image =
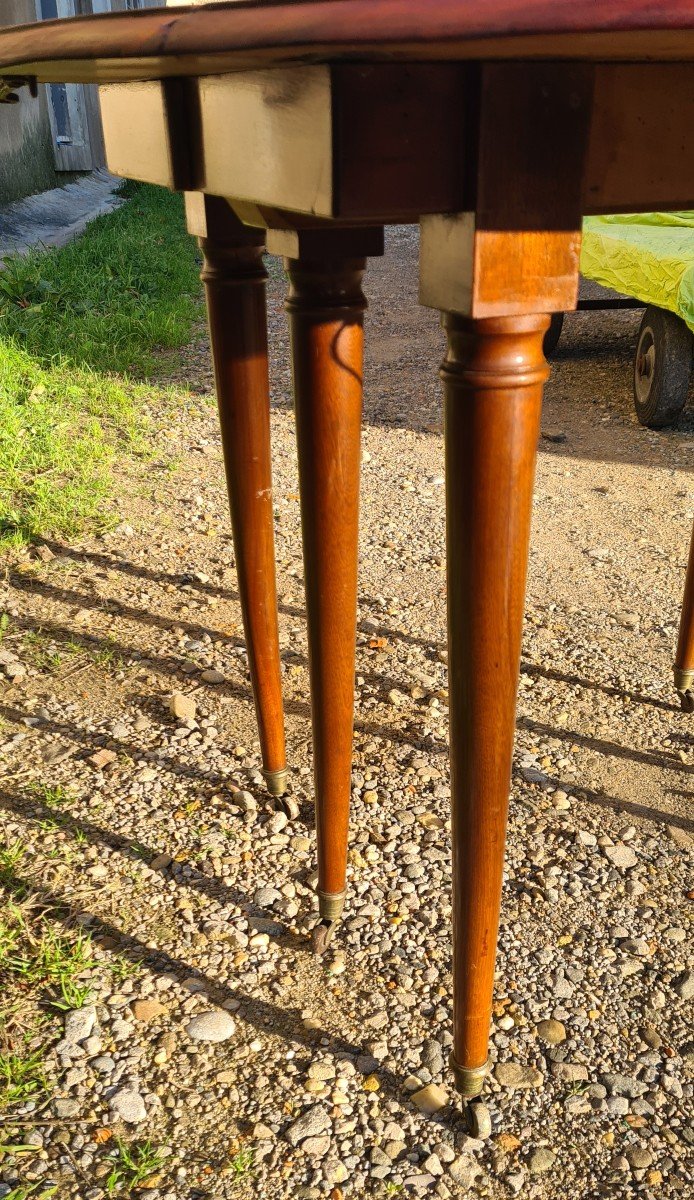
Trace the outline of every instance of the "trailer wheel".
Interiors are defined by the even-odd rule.
[[[559,341],[563,328],[564,316],[564,312],[555,312],[551,314],[549,327],[544,335],[543,344],[543,351],[546,358],[549,358],[553,353]]]
[[[692,365],[694,339],[686,324],[674,314],[650,305],[645,311],[640,327],[634,362],[634,400],[637,417],[641,424],[653,429],[663,428],[674,423],[686,404]]]

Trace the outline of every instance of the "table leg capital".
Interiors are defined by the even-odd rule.
[[[447,353],[441,368],[441,375],[446,385],[466,390],[513,389],[544,384],[550,372],[542,350],[543,337],[549,325],[549,316],[540,314],[480,319],[466,317],[453,313],[443,313],[442,324],[448,339]]]
[[[366,258],[337,258],[327,257],[320,259],[285,259],[285,266],[289,276],[290,286],[286,307],[289,314],[308,315],[315,313],[327,318],[331,315],[336,319],[341,315],[349,316],[356,321],[361,321],[361,315],[368,305],[362,290],[362,280],[366,265]]]
[[[267,278],[267,271],[263,262],[264,244],[262,237],[258,240],[233,242],[221,241],[210,238],[199,238],[198,242],[203,255],[203,264],[200,276],[204,284],[218,287],[258,285],[265,285]]]

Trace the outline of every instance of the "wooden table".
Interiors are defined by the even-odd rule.
[[[240,588],[265,770],[271,792],[283,793],[286,777],[274,573],[263,251],[284,255],[287,265],[310,653],[320,914],[313,945],[323,950],[342,912],[345,890],[352,742],[364,295],[361,284],[368,256],[382,254],[385,223],[421,222],[421,302],[440,310],[449,345],[442,369],[445,415],[453,877],[454,1076],[464,1098],[479,1094],[486,1070],[536,449],[543,385],[549,372],[541,348],[550,313],[576,305],[581,217],[587,213],[691,207],[694,202],[694,0],[486,0],[293,0],[116,14],[10,30],[0,34],[0,74],[11,80],[101,83],[108,160],[112,171],[185,191],[189,226],[201,241]]]

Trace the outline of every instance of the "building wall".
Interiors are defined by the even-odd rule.
[[[52,141],[46,99],[42,88],[38,100],[32,100],[24,88],[20,93],[20,102],[16,105],[0,105],[0,205],[57,186],[66,179],[55,170]],[[36,18],[35,0],[2,0],[0,15],[0,27],[33,22]]]
[[[53,143],[45,88],[40,87],[38,100],[31,99],[26,89],[19,91],[20,103],[15,105],[0,105],[0,206],[21,198],[60,186],[74,178],[74,173],[56,169]],[[84,96],[87,112],[92,168],[104,165],[104,155],[96,88],[84,88]],[[37,21],[37,0],[0,0],[0,28]],[[123,0],[75,0],[76,14],[88,14],[93,11],[121,11],[131,6]],[[166,0],[141,0],[140,7],[164,6]]]

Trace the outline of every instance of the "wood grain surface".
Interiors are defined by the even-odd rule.
[[[286,260],[291,285],[287,305],[290,322],[300,486],[310,669],[319,891],[333,896],[345,888],[352,757],[356,629],[361,416],[362,410],[363,319],[365,301],[360,287],[366,259],[328,259],[320,260]]]
[[[294,0],[286,3],[248,3],[116,13],[9,29],[0,33],[0,72],[35,74],[43,81],[103,82],[187,74],[210,74],[283,62],[406,57],[413,60],[522,57],[681,60],[694,58],[694,0],[554,0],[486,0]]]
[[[535,463],[543,384],[549,374],[541,346],[549,318],[534,315],[477,320],[448,314],[444,319],[449,349],[442,367],[445,422],[451,790],[453,862],[453,940],[454,1058],[459,1067],[472,1070],[486,1063],[502,881]]]
[[[275,574],[274,531],[270,444],[270,417],[263,233],[243,226],[222,199],[198,197],[206,208],[204,235],[199,238],[204,257],[202,276],[205,286],[240,599],[264,770],[275,773],[286,767]],[[189,204],[189,228],[199,229],[192,214]]]

